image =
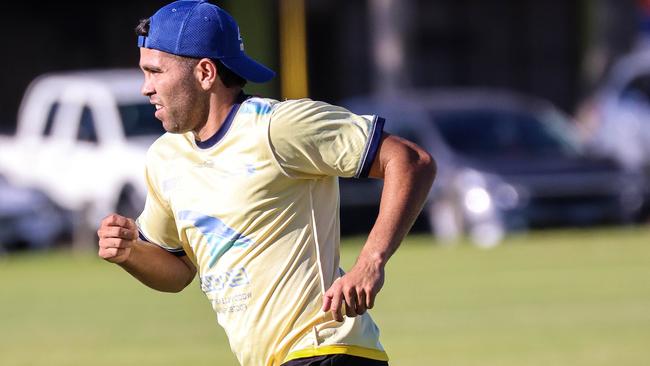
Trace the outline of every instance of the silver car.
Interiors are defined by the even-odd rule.
[[[73,231],[73,219],[71,215],[55,205],[47,196],[38,190],[10,185],[0,175],[0,254],[19,249],[44,249],[52,247],[57,244],[63,239],[70,239]]]
[[[643,176],[625,171],[614,160],[597,158],[586,154],[582,145],[578,143],[572,123],[548,102],[501,90],[471,89],[459,90],[402,92],[398,95],[357,98],[341,103],[354,112],[364,114],[378,114],[386,118],[385,130],[407,138],[426,148],[437,161],[438,173],[425,210],[431,229],[441,241],[453,241],[466,234],[478,245],[489,246],[497,244],[506,232],[535,227],[589,225],[608,223],[625,223],[634,221],[642,204]],[[341,180],[342,208],[361,204],[364,197],[375,200],[381,187],[378,181]]]

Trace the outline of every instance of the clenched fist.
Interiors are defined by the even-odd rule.
[[[99,249],[98,253],[100,257],[110,262],[119,264],[127,260],[131,252],[132,247],[138,238],[138,230],[133,219],[121,216],[117,214],[112,214],[103,219],[97,232],[99,239]]]

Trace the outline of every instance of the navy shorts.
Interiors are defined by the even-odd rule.
[[[296,359],[286,362],[281,366],[388,366],[388,362],[343,354],[335,354],[331,355],[327,355]]]

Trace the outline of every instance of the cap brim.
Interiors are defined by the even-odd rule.
[[[235,57],[226,57],[218,59],[232,71],[248,81],[259,83],[267,82],[275,76],[275,72],[263,65],[250,58],[247,55],[243,54],[241,56]]]

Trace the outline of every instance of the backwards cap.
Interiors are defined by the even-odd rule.
[[[151,17],[148,36],[138,36],[138,46],[158,50],[176,55],[197,58],[208,58],[217,59],[232,71],[246,80],[259,83],[268,81],[274,77],[275,73],[270,69],[247,56],[244,52],[244,47],[237,23],[232,16],[219,7],[202,0],[179,0],[162,7]]]

